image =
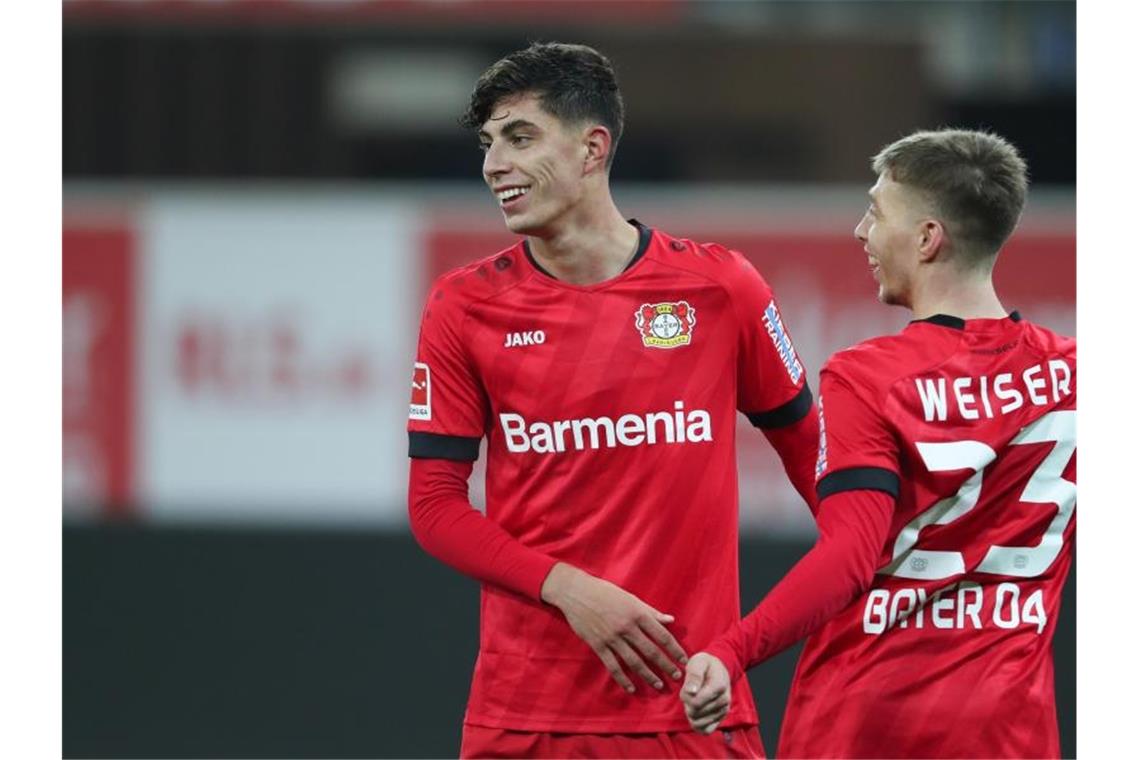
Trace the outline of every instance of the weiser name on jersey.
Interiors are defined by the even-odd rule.
[[[1004,372],[994,376],[922,377],[914,379],[925,422],[976,420],[982,417],[989,419],[1014,412],[1028,404],[1043,407],[1057,403],[1062,397],[1072,395],[1071,383],[1073,371],[1063,358],[1052,358],[1046,362],[1036,363],[1019,372]],[[954,401],[953,405],[948,404],[949,399]]]

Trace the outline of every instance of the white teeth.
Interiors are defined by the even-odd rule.
[[[519,187],[514,188],[510,188],[496,194],[501,203],[519,196],[523,195],[527,192],[527,188]]]

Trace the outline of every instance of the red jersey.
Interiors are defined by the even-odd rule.
[[[440,278],[429,295],[422,322],[409,427],[411,457],[473,460],[486,437],[486,517],[535,554],[566,562],[618,585],[677,620],[668,627],[687,652],[695,652],[739,617],[735,414],[740,409],[758,426],[781,426],[804,418],[814,407],[804,372],[768,286],[748,260],[722,247],[676,239],[640,226],[640,245],[633,261],[622,274],[596,285],[576,286],[550,277],[531,257],[525,242]],[[528,559],[529,575],[513,590],[488,582],[482,587],[480,648],[464,722],[473,725],[539,732],[660,732],[689,730],[674,682],[661,693],[641,683],[632,695],[616,684],[594,652],[573,632],[559,610],[537,599],[547,566]],[[725,728],[758,723],[746,681],[737,685]]]
[[[1075,520],[1076,342],[1020,320],[1016,312],[1010,318],[964,320],[940,315],[912,323],[898,335],[875,339],[836,354],[820,373],[821,440],[817,470],[819,498],[859,489],[883,490],[897,497],[892,522],[872,586],[807,640],[792,686],[779,744],[779,757],[1058,757],[1060,752],[1054,696],[1052,642],[1063,585],[1071,563]]]

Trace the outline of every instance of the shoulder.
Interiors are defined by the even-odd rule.
[[[913,331],[904,331],[900,333],[872,338],[836,352],[826,361],[821,369],[821,379],[837,380],[868,396],[878,396],[886,392],[899,379],[913,374],[941,361],[947,353],[940,348],[937,337],[916,335]],[[959,337],[948,331],[934,334],[956,343]]]
[[[1041,353],[1054,356],[1062,356],[1072,359],[1075,366],[1077,347],[1076,338],[1059,334],[1049,329],[1034,323],[1025,322],[1025,340],[1036,348]]]
[[[663,264],[706,278],[718,284],[734,295],[745,295],[770,294],[770,287],[758,270],[742,253],[715,242],[699,242],[684,238],[675,237],[655,229],[657,260]]]
[[[473,304],[490,299],[514,287],[530,275],[521,242],[497,253],[452,270],[438,277],[429,291],[425,307],[425,320],[431,312],[438,312],[457,317]]]

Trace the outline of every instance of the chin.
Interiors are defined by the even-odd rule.
[[[904,306],[906,305],[903,300],[895,293],[882,286],[881,285],[878,294],[878,300],[885,305],[895,305]]]
[[[520,235],[526,235],[533,234],[540,227],[533,221],[524,214],[522,215],[508,216],[503,219],[507,227],[512,233]]]

